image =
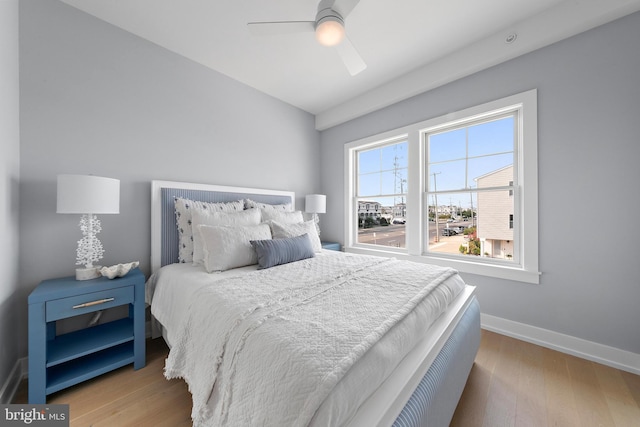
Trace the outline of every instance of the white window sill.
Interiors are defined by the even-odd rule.
[[[423,256],[411,255],[381,248],[345,247],[345,252],[367,255],[381,256],[386,257],[393,257],[399,259],[454,268],[460,272],[473,274],[509,280],[534,284],[539,284],[539,280],[541,273],[503,265],[494,265],[477,262],[431,256]]]

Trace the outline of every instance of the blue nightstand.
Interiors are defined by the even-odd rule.
[[[145,308],[144,275],[138,268],[123,277],[110,280],[104,277],[83,281],[76,281],[74,277],[45,280],[28,296],[29,335],[29,372],[28,387],[30,404],[45,404],[47,395],[133,362],[135,370],[145,366],[145,333],[144,314]],[[129,317],[56,336],[56,321],[121,305],[129,305]]]
[[[324,241],[320,243],[322,244],[322,248],[326,250],[341,251],[341,247],[340,243],[334,242],[328,242]]]

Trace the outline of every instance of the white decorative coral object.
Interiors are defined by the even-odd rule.
[[[102,267],[99,272],[104,276],[110,279],[113,279],[117,277],[121,277],[126,275],[129,271],[138,267],[139,265],[139,261],[132,262],[123,264],[119,264],[107,267]]]
[[[101,230],[101,223],[94,214],[83,214],[79,225],[83,235],[82,239],[78,241],[76,265],[84,265],[87,269],[93,267],[93,262],[97,262],[103,257],[104,251],[102,244],[96,236]]]

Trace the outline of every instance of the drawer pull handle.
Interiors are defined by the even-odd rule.
[[[115,298],[107,298],[99,300],[98,300],[81,304],[73,306],[72,308],[75,309],[88,307],[96,305],[103,304],[109,302],[114,301]]]

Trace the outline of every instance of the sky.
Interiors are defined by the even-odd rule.
[[[454,190],[475,189],[475,178],[513,164],[514,150],[514,115],[490,121],[429,135],[427,148],[429,162],[426,169],[429,175],[428,190],[438,192],[438,205],[455,205],[467,210],[472,203],[476,204],[476,194],[471,192],[459,193],[447,193]],[[390,145],[358,152],[358,196],[377,201],[388,207],[406,200],[402,196],[388,197],[373,197],[407,192],[408,161],[408,142],[404,141]],[[434,205],[434,200],[429,200],[430,205]]]

